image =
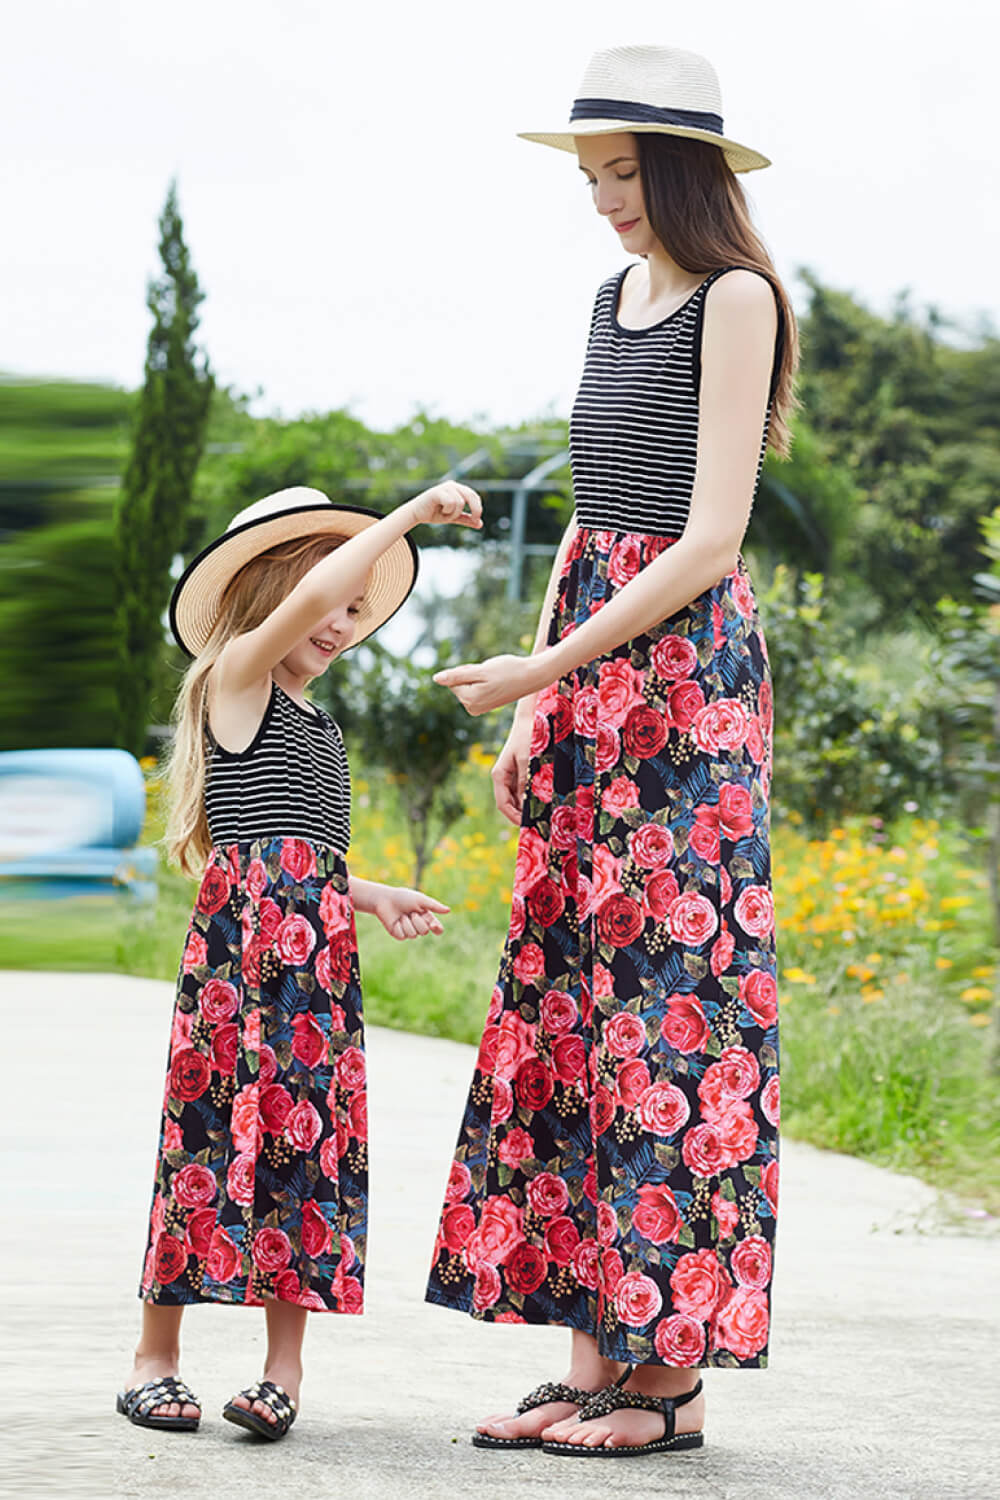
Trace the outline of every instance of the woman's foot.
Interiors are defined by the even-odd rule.
[[[150,1382],[159,1380],[169,1376],[177,1376],[179,1372],[179,1351],[168,1352],[146,1353],[137,1350],[133,1367],[125,1386],[125,1390],[131,1390]],[[180,1417],[196,1419],[201,1416],[200,1408],[190,1403],[171,1402],[154,1407],[148,1415],[159,1417]]]
[[[540,1438],[544,1429],[574,1415],[578,1406],[567,1402],[547,1402],[519,1415],[510,1413],[489,1418],[477,1424],[477,1431],[484,1435],[507,1440]],[[596,1342],[586,1334],[574,1332],[570,1366],[564,1384],[587,1391],[598,1391],[619,1378],[625,1367],[622,1363],[608,1360],[598,1354]]]
[[[541,1434],[545,1441],[609,1447],[635,1447],[659,1440],[664,1434],[664,1417],[661,1413],[636,1409],[618,1409],[607,1416],[592,1421],[578,1422],[573,1418],[553,1421]],[[697,1382],[701,1371],[647,1365],[635,1367],[622,1389],[658,1397],[677,1397],[691,1390]],[[675,1409],[676,1434],[702,1432],[706,1400],[703,1391],[692,1401]]]
[[[266,1365],[262,1379],[273,1382],[284,1390],[298,1409],[302,1372],[302,1363],[283,1362],[271,1359]],[[250,1410],[267,1421],[272,1427],[277,1424],[278,1418],[274,1410],[263,1401],[257,1400],[251,1402],[241,1394],[236,1394],[230,1404],[244,1410]]]

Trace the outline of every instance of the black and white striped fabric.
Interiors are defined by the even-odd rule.
[[[308,710],[297,704],[275,683],[261,723],[251,744],[240,753],[226,751],[209,736],[211,750],[204,801],[212,840],[215,845],[290,836],[329,846],[346,855],[350,840],[350,777],[341,731],[330,716],[320,709]]]
[[[570,452],[577,520],[584,527],[676,537],[682,533],[688,517],[695,476],[698,438],[701,336],[705,296],[711,284],[733,266],[711,273],[683,305],[663,321],[642,329],[623,328],[616,315],[627,268],[602,283],[596,298],[583,374],[570,421]],[[773,371],[754,492],[763,462],[776,382],[782,333],[781,305]]]

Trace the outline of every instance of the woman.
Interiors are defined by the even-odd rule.
[[[576,153],[596,206],[635,261],[600,287],[570,433],[576,512],[557,554],[532,657],[504,656],[437,674],[474,715],[517,700],[513,729],[493,771],[498,808],[521,826],[510,929],[446,1195],[427,1299],[490,1321],[564,1324],[573,1330],[566,1381],[539,1387],[511,1414],[482,1422],[472,1442],[485,1447],[537,1447],[562,1455],[611,1457],[702,1445],[704,1403],[698,1367],[766,1365],[777,1185],[778,1106],[775,951],[769,851],[771,683],[764,637],[741,548],[766,446],[785,454],[797,351],[793,313],[733,175],[769,162],[724,136],[717,81],[705,59],[671,48],[628,46],[594,56],[566,131],[526,137]]]

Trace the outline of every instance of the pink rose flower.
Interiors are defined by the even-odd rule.
[[[763,1114],[770,1124],[777,1128],[780,1124],[780,1084],[778,1074],[773,1074],[766,1082],[761,1092],[760,1103]]]
[[[349,1046],[336,1059],[336,1074],[338,1084],[348,1092],[353,1094],[366,1085],[366,1066],[364,1052],[358,1046]]]
[[[709,1027],[700,1003],[695,995],[674,994],[668,998],[666,1011],[661,1026],[661,1034],[671,1047],[682,1053],[701,1052],[709,1038]]]
[[[521,1127],[514,1127],[502,1137],[498,1149],[498,1157],[501,1162],[514,1169],[518,1168],[522,1161],[534,1159],[534,1143],[528,1132]]]
[[[690,730],[696,716],[705,706],[704,692],[696,681],[689,680],[676,683],[667,693],[667,716],[672,726],[682,732]]]
[[[643,1092],[637,1105],[636,1114],[644,1130],[660,1136],[670,1136],[680,1129],[690,1117],[690,1105],[685,1095],[676,1085],[664,1082],[656,1082]]]
[[[580,1018],[578,1006],[573,998],[567,992],[554,989],[547,992],[542,998],[540,1005],[540,1017],[543,1028],[551,1036],[559,1036],[574,1029]]]
[[[305,963],[316,944],[316,933],[307,919],[298,913],[284,919],[276,934],[275,947],[284,964],[299,967]]]
[[[632,1227],[654,1244],[659,1245],[674,1241],[681,1222],[675,1199],[670,1189],[665,1183],[657,1184],[643,1184],[638,1191],[639,1201],[632,1214]]]
[[[549,1259],[559,1266],[566,1266],[571,1263],[572,1257],[580,1242],[580,1234],[573,1220],[566,1216],[559,1216],[550,1220],[545,1230],[544,1239],[545,1252]]]
[[[650,822],[631,832],[628,839],[629,848],[632,858],[636,864],[648,869],[661,869],[669,864],[674,854],[674,840],[669,828],[662,824]]]
[[[643,1051],[647,1042],[645,1025],[641,1018],[632,1012],[622,1011],[613,1016],[605,1023],[601,1037],[609,1051],[620,1058],[636,1057]]]
[[[642,690],[643,684],[642,676],[625,657],[601,663],[599,675],[599,718],[601,723],[620,729],[632,706],[644,702]]]
[[[717,1348],[728,1350],[739,1359],[748,1359],[760,1353],[767,1344],[769,1320],[767,1298],[762,1292],[738,1286],[718,1312],[714,1329],[714,1341]]]
[[[701,1322],[687,1314],[679,1313],[661,1320],[654,1333],[654,1348],[665,1365],[676,1368],[698,1366],[705,1349],[705,1329]]]
[[[568,1189],[563,1179],[549,1172],[543,1172],[529,1182],[527,1188],[527,1200],[535,1214],[542,1218],[549,1218],[564,1213],[569,1201]]]
[[[749,725],[749,715],[741,699],[721,698],[710,702],[696,712],[689,729],[698,749],[713,755],[720,750],[729,751],[739,749],[744,743]]]
[[[213,1025],[229,1022],[235,1016],[239,1002],[239,995],[236,987],[227,981],[213,978],[207,981],[202,987],[199,993],[199,1008],[206,1021]]]
[[[500,1275],[493,1265],[487,1263],[480,1266],[477,1270],[473,1293],[473,1306],[476,1312],[483,1312],[496,1304],[500,1297],[502,1288]]]
[[[651,649],[650,656],[652,668],[656,675],[671,682],[690,677],[697,667],[697,654],[693,643],[687,638],[675,635],[666,635],[657,640]]]
[[[548,845],[534,829],[527,828],[522,831],[519,842],[515,870],[514,882],[516,888],[522,895],[531,889],[537,882],[548,874]]]
[[[630,1327],[643,1328],[662,1308],[662,1295],[655,1281],[638,1271],[632,1271],[623,1275],[617,1284],[614,1295],[615,1309],[620,1321]]]
[[[514,975],[522,984],[530,985],[545,973],[545,960],[543,951],[536,943],[523,944],[514,961],[513,967]]]
[[[307,1012],[295,1016],[293,1023],[292,1055],[308,1069],[316,1069],[327,1060],[328,1040],[314,1015]]]
[[[711,1197],[711,1207],[719,1228],[720,1238],[726,1239],[733,1233],[739,1221],[739,1211],[736,1203],[723,1198],[720,1192],[716,1191]]]
[[[639,789],[635,782],[623,774],[611,781],[602,796],[602,809],[618,818],[624,811],[639,806]]]
[[[302,1204],[302,1247],[305,1254],[314,1259],[326,1254],[332,1242],[332,1228],[320,1206],[311,1198]]]
[[[718,926],[718,914],[714,905],[705,897],[695,892],[688,891],[681,894],[672,902],[667,915],[669,929],[674,940],[692,947],[700,947],[713,936]]]
[[[182,1207],[188,1209],[196,1209],[204,1207],[215,1199],[218,1189],[215,1176],[208,1168],[192,1161],[175,1173],[171,1181],[171,1190],[176,1201]]]
[[[772,895],[768,887],[757,885],[749,885],[742,890],[736,900],[734,907],[734,916],[743,931],[753,936],[765,938],[770,936],[774,929],[774,912]]]
[[[777,988],[774,976],[764,969],[754,969],[747,974],[741,975],[739,981],[739,998],[759,1025],[766,1030],[774,1024],[777,1018]]]
[[[714,1250],[706,1249],[681,1255],[671,1275],[670,1284],[676,1310],[702,1322],[708,1321],[713,1315],[719,1301],[727,1287],[727,1280]]]
[[[592,1238],[583,1238],[574,1249],[570,1264],[577,1281],[589,1290],[596,1290],[599,1284],[600,1264],[600,1251],[597,1241]]]
[[[486,1197],[481,1212],[479,1222],[466,1244],[463,1253],[467,1268],[475,1274],[484,1265],[502,1265],[515,1247],[524,1239],[521,1210],[502,1194]]]
[[[732,1270],[738,1284],[757,1290],[767,1289],[771,1276],[772,1259],[769,1244],[760,1236],[749,1236],[733,1248],[730,1260]]]
[[[551,803],[554,789],[554,764],[550,761],[541,767],[532,778],[531,787],[534,796],[543,803]]]
[[[285,1123],[284,1137],[297,1151],[310,1152],[319,1139],[322,1129],[322,1120],[314,1105],[309,1100],[301,1100],[290,1112]]]

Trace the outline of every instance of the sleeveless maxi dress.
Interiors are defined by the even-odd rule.
[[[270,1297],[318,1311],[362,1313],[367,1207],[367,1125],[362,1004],[353,912],[345,856],[350,837],[350,782],[341,731],[325,711],[304,709],[275,684],[252,745],[240,754],[226,752],[211,739],[205,802],[213,843],[190,921],[177,986],[147,1247],[139,1297],[159,1305],[213,1302],[255,1305]]]
[[[741,554],[735,570],[650,631],[564,677],[538,697],[516,867],[511,920],[441,1213],[426,1299],[487,1321],[559,1324],[586,1331],[612,1360],[682,1366],[766,1366],[777,1194],[779,1097],[775,936],[768,847],[773,698],[767,651],[750,578]],[[551,644],[582,623],[683,532],[695,476],[702,313],[708,288],[729,267],[711,274],[678,311],[649,329],[625,329],[615,316],[625,271],[602,284],[595,302],[584,372],[569,428],[578,531],[563,567],[548,636]],[[773,376],[757,472],[763,462],[774,391]]]

